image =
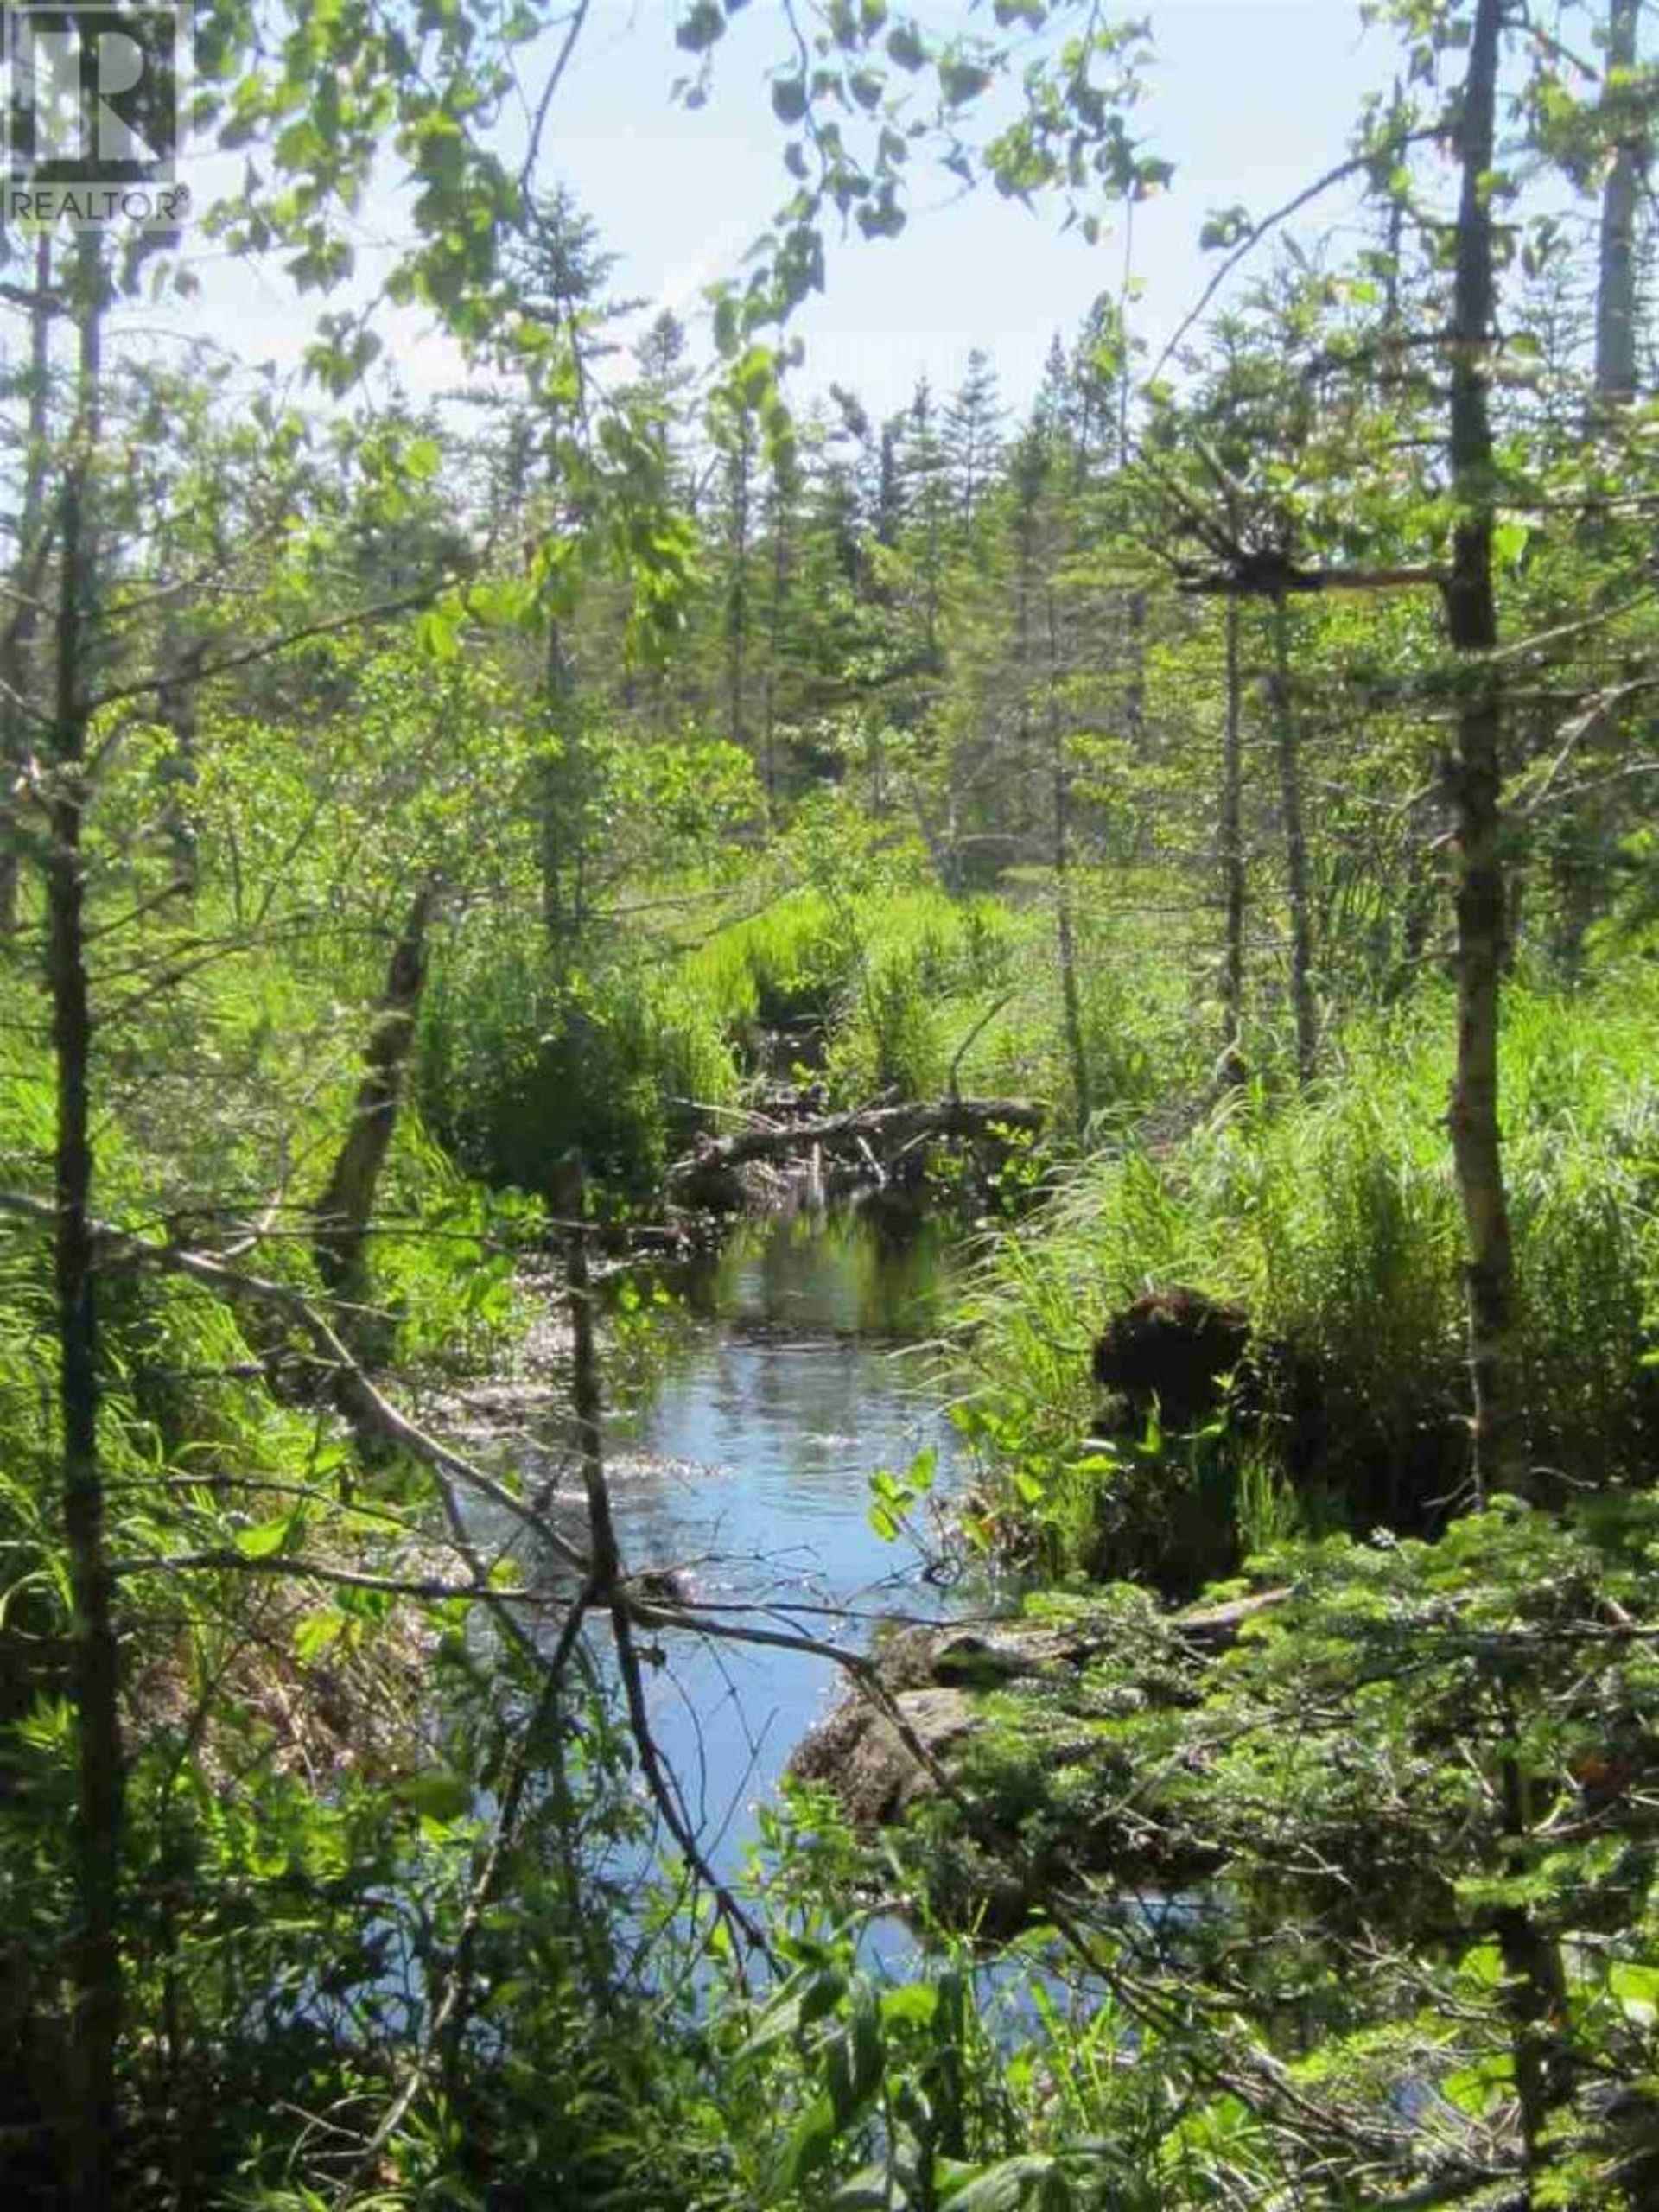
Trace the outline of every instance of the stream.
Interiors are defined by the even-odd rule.
[[[927,1381],[925,1346],[943,1318],[951,1259],[941,1223],[861,1208],[748,1221],[680,1287],[688,1310],[636,1405],[611,1414],[607,1451],[620,1535],[628,1566],[676,1569],[698,1599],[777,1609],[767,1622],[861,1646],[881,1616],[938,1618],[964,1610],[968,1596],[925,1580],[922,1550],[904,1536],[887,1542],[870,1525],[868,1476],[880,1466],[902,1472],[927,1447],[937,1454],[932,1496],[947,1497],[961,1470],[953,1431]],[[671,1635],[647,1679],[652,1726],[715,1866],[733,1872],[755,1833],[755,1808],[773,1789],[795,1745],[842,1692],[839,1669],[819,1656]]]

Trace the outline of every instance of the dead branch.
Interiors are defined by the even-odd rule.
[[[1031,1101],[950,1097],[943,1101],[868,1108],[776,1128],[747,1129],[723,1136],[702,1138],[693,1150],[670,1166],[667,1179],[671,1188],[755,1160],[786,1157],[815,1146],[857,1151],[861,1141],[877,1152],[899,1150],[918,1140],[933,1137],[969,1139],[984,1136],[1000,1128],[1036,1132],[1044,1125],[1045,1108]]]

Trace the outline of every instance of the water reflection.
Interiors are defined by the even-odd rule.
[[[950,1600],[922,1579],[916,1548],[881,1541],[868,1522],[868,1477],[877,1466],[906,1467],[925,1446],[938,1452],[937,1487],[948,1491],[955,1471],[953,1434],[927,1389],[915,1345],[938,1325],[947,1286],[948,1243],[938,1223],[888,1218],[864,1211],[751,1224],[688,1287],[693,1321],[642,1408],[613,1427],[612,1459],[615,1513],[628,1564],[679,1568],[701,1599],[769,1607],[814,1634],[865,1641],[876,1614],[938,1617]],[[836,1669],[818,1656],[668,1637],[651,1683],[652,1722],[718,1864],[734,1867],[752,1833],[753,1806],[774,1784],[794,1745],[839,1692]]]
[[[949,1282],[950,1241],[944,1224],[909,1205],[871,1203],[826,1213],[808,1211],[744,1225],[717,1253],[690,1271],[683,1287],[691,1311],[732,1328],[753,1327],[904,1340],[927,1336],[939,1324]]]

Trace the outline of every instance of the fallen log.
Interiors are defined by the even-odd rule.
[[[1000,1128],[1033,1132],[1043,1127],[1045,1108],[1027,1100],[958,1098],[879,1106],[784,1124],[753,1128],[723,1135],[705,1135],[668,1168],[666,1179],[671,1191],[719,1180],[740,1167],[754,1162],[808,1156],[816,1147],[826,1154],[844,1151],[868,1162],[873,1154],[879,1162],[928,1139],[981,1139]]]

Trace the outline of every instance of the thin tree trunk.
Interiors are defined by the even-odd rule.
[[[1290,616],[1283,596],[1273,600],[1274,665],[1270,685],[1285,852],[1291,956],[1291,994],[1294,1025],[1298,1081],[1310,1081],[1317,1056],[1318,1025],[1312,977],[1313,931],[1306,836],[1302,813],[1299,736],[1291,687]]]
[[[1046,594],[1049,667],[1046,703],[1052,787],[1052,859],[1055,880],[1057,950],[1064,1027],[1078,1130],[1085,1134],[1094,1109],[1079,979],[1071,863],[1071,775],[1058,694],[1059,664],[1058,623],[1052,589]]]
[[[1551,2111],[1571,2094],[1572,2068],[1563,2038],[1568,2005],[1566,1978],[1560,1945],[1545,1933],[1524,1904],[1509,1904],[1493,1913],[1493,1924],[1507,1976],[1516,2098],[1528,2170],[1537,2164]],[[1516,1758],[1506,1754],[1499,1770],[1503,1832],[1509,1845],[1505,1872],[1522,1875],[1528,1865],[1527,1846],[1535,1833],[1529,1783]],[[1511,1743],[1520,1735],[1520,1721],[1510,1696],[1503,1694],[1501,1722]]]
[[[752,430],[746,416],[739,426],[739,441],[730,461],[732,568],[727,608],[727,707],[728,738],[733,744],[747,748],[747,670],[749,625],[749,563],[753,466]]]
[[[544,672],[549,749],[539,764],[538,791],[541,883],[543,926],[556,948],[563,944],[572,927],[575,897],[571,881],[582,833],[576,672],[562,623],[555,617],[550,620]]]
[[[1446,601],[1450,643],[1466,661],[1448,779],[1454,839],[1458,1015],[1456,1072],[1449,1117],[1456,1176],[1466,1230],[1469,1339],[1473,1388],[1473,1483],[1478,1499],[1494,1488],[1523,1489],[1527,1478],[1515,1315],[1515,1270],[1500,1141],[1498,1052],[1506,904],[1501,830],[1503,703],[1497,670],[1490,658],[1498,639],[1492,559],[1494,519],[1493,449],[1489,388],[1496,302],[1493,219],[1489,194],[1494,161],[1497,89],[1503,13],[1503,0],[1477,0],[1461,111],[1461,195],[1458,223],[1452,329],[1450,456],[1457,521]]]
[[[62,490],[49,842],[46,868],[48,965],[56,1069],[55,1237],[64,1523],[73,1611],[72,1687],[79,1736],[78,1808],[71,1840],[77,1917],[71,1952],[73,1996],[67,2143],[71,2202],[84,2212],[101,2212],[114,2201],[117,2155],[116,2061],[123,2002],[118,1920],[124,1762],[118,1705],[118,1665],[99,1444],[99,1385],[91,1117],[92,1025],[86,955],[84,831],[90,634],[96,619],[99,582],[96,521],[90,510],[99,408],[104,270],[97,235],[86,232],[79,239],[73,274],[79,346],[76,416]]]
[[[12,934],[17,926],[21,855],[11,784],[13,773],[27,756],[28,738],[22,703],[30,691],[30,661],[44,580],[42,553],[46,516],[47,450],[49,421],[52,239],[44,232],[36,239],[33,290],[29,308],[29,374],[25,454],[13,576],[16,596],[0,645],[0,938]]]
[[[320,1268],[332,1292],[340,1298],[360,1301],[368,1288],[365,1250],[373,1206],[401,1105],[426,971],[426,934],[435,896],[435,885],[429,880],[416,892],[389,964],[387,978],[365,1054],[365,1067],[349,1130],[315,1209],[314,1243]]]
[[[1608,407],[1628,404],[1637,397],[1637,212],[1644,162],[1640,130],[1621,131],[1604,188],[1601,210],[1596,328],[1595,390],[1598,401]],[[1608,73],[1630,72],[1636,67],[1640,0],[1609,0],[1607,37]]]
[[[780,484],[775,490],[772,519],[772,555],[766,658],[762,695],[761,770],[768,831],[776,826],[779,800],[777,753],[778,692],[788,609],[791,559],[787,491]]]
[[[1137,759],[1144,757],[1147,745],[1145,635],[1147,614],[1147,597],[1144,592],[1129,592],[1124,602],[1124,636],[1129,664],[1124,700],[1124,733]]]
[[[1231,1085],[1243,1082],[1246,1070],[1243,1050],[1246,874],[1242,829],[1243,750],[1242,742],[1241,603],[1235,594],[1225,601],[1225,700],[1220,800],[1220,843],[1224,914],[1224,944],[1222,983],[1224,1045],[1221,1078]]]

